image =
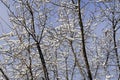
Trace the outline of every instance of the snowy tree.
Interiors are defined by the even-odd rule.
[[[0,0],[8,10],[9,18],[11,24],[9,27],[9,31],[0,35],[0,41],[2,42],[0,45],[0,58],[1,56],[0,63],[0,75],[1,79],[12,80],[79,80],[77,79],[84,80],[112,80],[114,79],[119,80],[120,78],[119,46],[119,19],[119,1],[117,0],[87,0],[12,0],[14,1],[6,0]],[[102,29],[100,30],[97,29]]]

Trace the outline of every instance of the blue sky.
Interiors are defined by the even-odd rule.
[[[5,20],[8,24],[10,24],[7,10],[3,4],[1,2],[0,5],[0,12],[1,10],[0,15],[0,37],[3,32],[1,31],[4,30],[4,33],[9,32],[11,30],[7,27],[9,26],[4,22]],[[106,23],[105,25],[106,22],[105,22],[101,24],[100,24],[98,28],[97,28],[95,32],[96,32],[97,36],[100,35],[101,35],[102,28],[105,27]],[[91,11],[93,7],[91,5],[90,9],[91,7]],[[3,18],[4,20],[4,21],[2,20]],[[0,41],[0,43],[1,43],[1,42]]]
[[[7,24],[10,24],[7,10],[4,5],[0,2],[0,10],[1,12],[0,12],[0,35],[2,33],[2,30],[4,30],[4,32],[8,32],[10,30],[8,29],[8,25]],[[101,32],[101,29],[100,28],[97,30],[97,32]],[[91,10],[94,6],[91,5]],[[4,21],[2,19],[4,19]],[[4,21],[6,21],[6,23]],[[85,0],[88,1],[88,0]],[[1,18],[3,18],[1,19]],[[6,24],[6,23],[8,23]],[[99,33],[98,33],[99,34]]]
[[[4,32],[8,32],[10,30],[8,29],[8,25],[7,24],[9,24],[10,25],[8,14],[7,10],[4,5],[0,2],[0,36],[3,30]],[[6,23],[8,23],[6,24]],[[4,20],[4,21],[3,20]],[[6,22],[6,23],[5,23]]]

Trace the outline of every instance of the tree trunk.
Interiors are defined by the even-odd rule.
[[[86,67],[88,75],[88,79],[91,80],[92,80],[92,76],[90,68],[88,61],[87,53],[86,52],[86,48],[84,36],[84,30],[83,26],[84,28],[81,15],[80,2],[82,1],[78,0],[78,12],[79,10],[78,14],[79,20],[79,25],[81,30],[79,31],[81,31],[82,41],[82,47],[83,55]]]
[[[119,73],[117,74],[119,75],[118,80],[120,80],[120,71],[119,58],[118,51],[116,41],[116,33],[115,28],[113,28],[114,32],[113,30],[113,37],[114,47],[116,58],[116,60],[119,72],[118,70]]]
[[[45,60],[42,53],[41,48],[39,44],[40,43],[35,44],[37,45],[37,47],[39,55],[40,58],[42,63],[44,75],[45,76],[45,80],[49,80],[48,72],[47,69]]]

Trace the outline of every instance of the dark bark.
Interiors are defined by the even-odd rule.
[[[66,80],[69,80],[68,75],[68,68],[67,59],[68,57],[65,58],[65,59],[66,71]]]
[[[120,64],[119,60],[118,49],[116,41],[116,28],[118,21],[116,21],[115,15],[115,11],[113,11],[112,14],[112,20],[111,20],[113,31],[113,37],[114,49],[116,57],[116,60],[118,68],[119,72],[118,70],[118,76],[119,74],[118,80],[120,80],[120,67],[119,62]],[[115,10],[115,0],[113,4],[114,4],[113,10]]]
[[[9,80],[8,76],[5,74],[2,68],[0,68],[0,70],[3,75],[5,79],[5,80]]]
[[[31,34],[28,34],[32,36],[36,43],[37,49],[38,49],[39,57],[40,57],[43,68],[43,69],[45,80],[49,80],[48,72],[47,69],[45,60],[40,46],[40,43],[42,36],[45,26],[45,24],[42,30],[41,36],[40,37],[40,41],[37,40],[35,33],[35,28],[34,21],[35,23],[34,18],[34,13],[29,3],[27,2],[28,9],[30,13],[32,18],[31,17],[32,20],[31,25],[32,23],[31,30]],[[31,73],[33,72],[29,72]],[[31,75],[32,75],[33,74],[31,74]]]
[[[120,80],[120,71],[119,58],[117,46],[116,39],[116,32],[113,26],[114,31],[113,32],[113,37],[114,47],[116,58],[116,60],[118,68],[119,72],[118,70],[119,74],[117,75],[119,75],[118,80]]]
[[[39,55],[40,58],[42,63],[44,75],[45,76],[45,80],[49,80],[48,72],[47,69],[46,64],[42,51],[39,43],[36,43]]]
[[[88,60],[87,53],[86,52],[86,48],[84,34],[84,28],[81,15],[81,11],[80,4],[81,0],[78,0],[78,12],[79,10],[78,14],[79,20],[79,25],[81,30],[79,31],[81,31],[82,43],[82,47],[83,55],[86,67],[88,75],[88,79],[90,80],[94,80],[92,78],[92,76],[89,63]]]
[[[59,80],[59,77],[58,76],[60,76],[58,75],[58,66],[57,65],[55,65],[55,76],[56,76],[56,80]],[[57,52],[56,52],[57,50],[55,51],[55,58],[56,58],[56,61],[57,61],[57,57],[58,57]],[[57,63],[57,62],[56,62]]]
[[[30,73],[31,79],[29,80],[34,80],[34,78],[32,70],[32,59],[30,55],[31,51],[30,42],[30,35],[28,33],[28,40],[29,44],[28,48],[29,60],[29,67],[28,68]]]

